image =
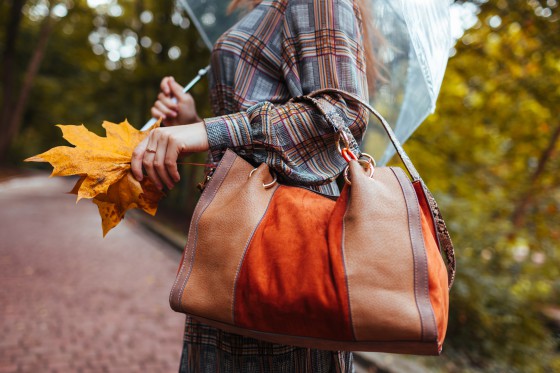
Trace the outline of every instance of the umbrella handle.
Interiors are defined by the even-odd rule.
[[[197,76],[190,81],[183,89],[183,93],[189,92],[192,87],[198,83],[203,76],[207,74],[207,73],[210,68],[210,64],[203,69],[199,69]],[[141,131],[145,131],[152,127],[156,122],[157,122],[158,118],[151,118],[141,129]],[[171,100],[176,104],[177,100],[174,96]]]

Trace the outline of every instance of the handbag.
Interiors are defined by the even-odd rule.
[[[344,172],[346,183],[338,198],[331,198],[301,187],[280,184],[265,163],[255,167],[228,149],[207,183],[192,216],[186,245],[170,295],[170,304],[173,310],[187,314],[202,322],[226,331],[275,343],[330,350],[370,351],[427,355],[440,355],[446,332],[448,316],[448,293],[455,275],[455,263],[453,247],[437,204],[383,117],[369,105],[350,93],[334,89],[323,89],[291,100],[312,102],[338,133],[339,152],[349,162]],[[359,101],[381,122],[410,175],[411,180],[400,167],[376,167],[372,158],[364,154],[359,157],[351,151],[354,139],[336,111],[325,102],[316,100],[314,96],[322,93],[337,93],[348,99]]]

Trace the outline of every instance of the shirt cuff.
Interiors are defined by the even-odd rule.
[[[237,112],[239,113],[228,114],[220,116],[204,119],[205,124],[208,137],[208,141],[211,154],[214,161],[220,160],[227,148],[234,150],[241,150],[245,149],[250,152],[253,143],[250,119],[246,112]]]

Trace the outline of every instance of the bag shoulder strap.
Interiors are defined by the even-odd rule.
[[[296,97],[292,99],[293,101],[308,100],[312,101],[319,110],[325,117],[328,123],[332,125],[337,131],[346,133],[351,140],[352,146],[359,151],[359,147],[353,136],[347,126],[345,126],[342,119],[334,106],[314,98],[316,95],[328,93],[335,93],[339,94],[345,98],[359,102],[371,113],[377,118],[395,148],[397,153],[411,177],[413,182],[420,182],[429,205],[433,216],[437,239],[440,248],[445,254],[447,260],[448,280],[448,287],[451,288],[455,277],[456,269],[456,264],[454,248],[445,223],[435,200],[425,184],[400,143],[389,124],[380,113],[379,113],[365,101],[357,96],[348,92],[333,88],[325,88],[313,92],[307,95]]]

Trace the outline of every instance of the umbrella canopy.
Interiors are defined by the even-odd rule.
[[[182,6],[197,29],[207,48],[211,51],[214,44],[220,36],[237,22],[240,18],[241,13],[237,11],[230,15],[227,14],[227,8],[231,0],[176,0]]]
[[[449,8],[450,4],[448,0],[369,0],[371,4],[373,27],[378,30],[384,40],[377,49],[387,80],[376,88],[375,94],[371,98],[369,102],[387,118],[400,142],[404,143],[429,114],[434,112],[436,103],[452,45]],[[375,149],[384,149],[380,161],[385,164],[394,153],[394,148],[388,145],[388,141],[385,136],[381,137],[375,129],[368,137],[373,143]],[[369,126],[378,129],[380,126]]]
[[[397,137],[401,142],[405,142],[426,117],[435,110],[435,103],[438,96],[452,43],[449,18],[449,0],[369,0],[372,18],[372,27],[380,34],[380,38],[371,38],[379,45],[374,45],[374,49],[381,65],[384,79],[376,85],[375,93],[370,97],[370,103],[380,111],[392,125]],[[219,36],[239,20],[241,13],[237,12],[229,16],[225,13],[230,0],[176,0],[185,9],[210,51]],[[388,141],[382,134],[379,126],[370,126],[365,146],[384,163],[395,153],[393,147],[388,145]]]

